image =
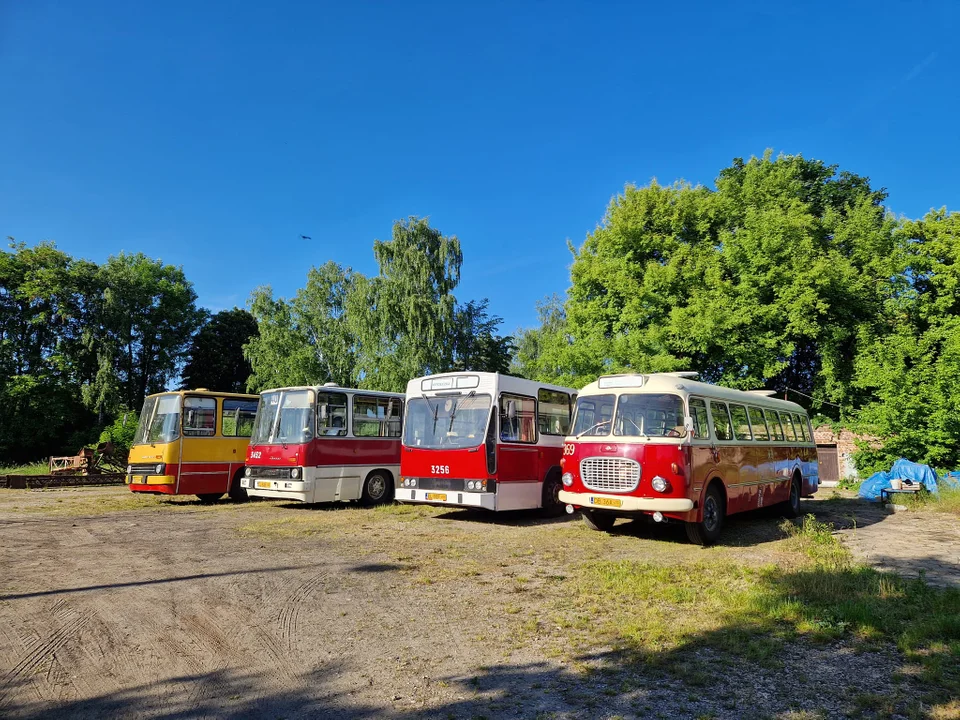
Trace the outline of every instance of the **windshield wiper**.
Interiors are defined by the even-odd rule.
[[[577,440],[578,439],[593,430],[598,428],[603,425],[609,424],[611,420],[603,420],[596,423],[579,434],[575,436]]]
[[[475,391],[473,390],[462,398],[458,398],[451,411],[450,422],[448,428],[448,432],[452,431],[452,427],[458,410],[466,400],[475,395]]]

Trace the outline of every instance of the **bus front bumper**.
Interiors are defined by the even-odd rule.
[[[442,506],[455,506],[479,508],[490,510],[496,510],[496,493],[482,492],[426,490],[414,488],[395,488],[395,500],[402,502],[411,502]]]
[[[156,494],[175,494],[176,484],[176,479],[173,475],[156,476],[127,474],[125,482],[131,491]]]
[[[687,512],[693,509],[694,505],[693,501],[688,498],[651,498],[587,492],[573,492],[562,490],[558,493],[560,502],[578,507],[629,512]]]
[[[311,483],[303,481],[279,479],[264,479],[253,477],[242,477],[240,487],[246,489],[249,496],[290,500],[296,500],[307,503],[311,494]]]

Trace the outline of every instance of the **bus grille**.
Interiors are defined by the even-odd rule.
[[[624,458],[590,457],[582,460],[580,466],[581,478],[585,487],[589,489],[598,491],[629,492],[637,487],[640,477],[640,466],[636,461]]]
[[[251,472],[250,477],[266,479],[290,479],[290,467],[260,466],[248,466]]]

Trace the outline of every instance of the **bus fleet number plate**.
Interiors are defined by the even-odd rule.
[[[622,500],[618,499],[597,497],[591,497],[591,505],[611,507],[622,507]]]
[[[447,493],[426,493],[426,501],[447,501]]]
[[[261,488],[270,489],[272,485],[273,484],[269,481],[258,481],[257,480],[256,485],[257,488]]]

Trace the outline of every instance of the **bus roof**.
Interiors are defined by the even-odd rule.
[[[213,391],[206,388],[198,388],[196,389],[190,389],[174,390],[151,394],[145,397],[155,397],[163,395],[197,395],[215,397],[251,399],[258,399],[259,395],[255,394],[245,394],[241,393]]]
[[[265,389],[261,391],[261,395],[270,392],[301,390],[312,390],[318,392],[325,391],[329,392],[360,393],[367,395],[388,397],[403,398],[405,394],[386,391],[371,390],[343,387],[329,384],[323,385],[295,386]]]
[[[582,389],[581,396],[626,392],[659,393],[669,393],[687,396],[691,395],[737,403],[806,414],[807,412],[803,407],[793,402],[770,397],[773,391],[764,390],[744,391],[711,384],[695,380],[690,377],[691,373],[662,373],[640,374],[631,374],[602,376]]]
[[[577,389],[539,382],[500,373],[484,372],[458,371],[424,376],[412,379],[407,383],[407,396],[423,395],[427,392],[454,392],[458,391],[493,392],[497,390],[518,394],[535,395],[537,389],[546,389],[573,395],[577,393]],[[424,388],[424,381],[434,382],[439,380],[441,386]],[[461,384],[456,382],[455,378],[464,378],[469,380]],[[445,379],[454,379],[453,384],[444,383]]]

